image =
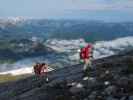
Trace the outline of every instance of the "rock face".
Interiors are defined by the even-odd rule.
[[[20,80],[13,82],[8,83],[0,84],[0,100],[132,100],[133,96],[133,51],[120,55],[113,56],[93,61],[93,68],[95,69],[90,69],[89,76],[88,78],[83,77],[83,68],[82,64],[75,65],[63,68],[55,71],[49,72],[48,76],[49,80],[48,84],[45,80],[45,76],[42,77],[32,76],[25,79]]]

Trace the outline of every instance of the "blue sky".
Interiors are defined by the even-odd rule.
[[[84,19],[95,20],[114,21],[133,21],[133,0],[0,0],[0,17],[16,17],[18,16],[36,18],[53,18],[58,19],[62,18],[71,19]]]

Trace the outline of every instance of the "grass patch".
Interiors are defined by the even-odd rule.
[[[30,75],[19,75],[13,76],[9,74],[5,75],[0,75],[0,83],[9,82],[14,81],[28,77]]]

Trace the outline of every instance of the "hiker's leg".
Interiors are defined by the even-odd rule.
[[[91,69],[92,68],[92,64],[91,60],[89,60],[88,67],[86,68]]]
[[[83,70],[85,71],[87,69],[88,63],[87,59],[84,59],[84,63]]]
[[[89,76],[90,67],[89,66],[89,59],[87,59],[85,60],[84,69],[84,76]]]
[[[48,74],[47,72],[46,74],[46,82],[48,82],[49,81]]]
[[[89,73],[93,68],[91,59],[87,59],[87,61],[85,67],[85,71],[87,74],[88,76]]]
[[[87,64],[85,62],[83,66],[83,70],[84,72],[87,68]]]

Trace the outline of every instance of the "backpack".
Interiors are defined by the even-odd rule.
[[[85,59],[85,52],[86,52],[85,48],[81,48],[80,57],[80,59]]]
[[[46,65],[44,64],[36,64],[34,67],[34,71],[36,75],[42,75],[47,73],[48,71],[48,69]]]
[[[89,59],[92,55],[92,46],[90,45],[85,46],[87,47],[81,48],[80,57],[80,59]]]

